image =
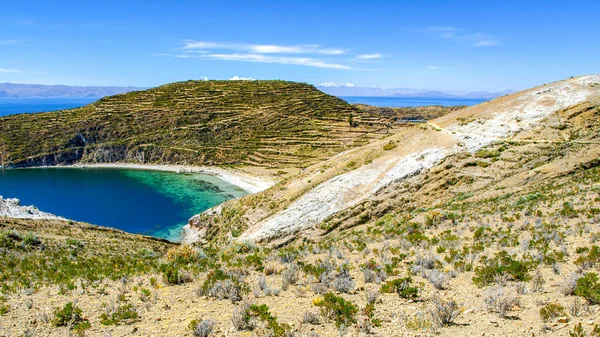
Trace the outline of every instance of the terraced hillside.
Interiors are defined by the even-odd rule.
[[[310,85],[283,81],[189,81],[170,84],[151,89],[107,97],[83,108],[38,114],[9,116],[0,119],[0,165],[15,167],[66,164],[81,162],[117,162],[185,164],[194,165],[224,165],[257,166],[270,168],[303,167],[347,149],[362,145],[385,136],[390,126],[386,118],[356,108],[337,98],[325,94]]]

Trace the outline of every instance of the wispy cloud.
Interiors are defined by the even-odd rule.
[[[18,41],[16,40],[0,40],[0,45],[13,45],[18,43]]]
[[[12,69],[0,68],[0,74],[18,73],[22,72],[20,70]]]
[[[278,56],[255,54],[243,54],[233,53],[231,54],[204,54],[198,55],[198,57],[219,60],[236,61],[262,63],[271,63],[291,65],[298,65],[322,68],[339,69],[350,69],[352,67],[335,63],[331,63],[308,57],[300,57]]]
[[[346,51],[342,49],[330,48],[324,48],[320,45],[316,44],[290,45],[272,45],[252,44],[230,43],[199,41],[193,41],[189,40],[184,42],[183,50],[213,50],[217,49],[224,50],[229,50],[242,51],[259,54],[313,54],[336,55],[344,54]]]
[[[154,54],[158,56],[169,56],[179,58],[192,58],[212,60],[247,62],[291,65],[344,70],[365,70],[353,67],[349,65],[359,60],[368,60],[377,59],[382,57],[381,53],[361,54],[352,53],[350,48],[332,48],[316,44],[304,44],[288,45],[239,43],[191,40],[183,40],[182,45],[168,54]]]
[[[454,40],[459,41],[473,47],[489,47],[494,46],[500,44],[496,37],[478,32],[474,33],[470,33],[458,28],[449,26],[431,26],[424,30],[425,32],[433,35],[440,38],[446,39],[450,39]]]
[[[254,44],[185,40],[182,47],[175,49],[173,54],[167,54],[172,57],[183,58],[195,58],[213,60],[279,64],[345,70],[354,68],[343,63],[353,60],[350,55],[346,55],[349,50],[340,48],[330,48],[317,44],[282,45],[272,44]]]
[[[477,42],[472,46],[479,47],[485,47],[494,46],[498,44],[498,41],[496,40],[481,40]]]
[[[378,53],[373,53],[371,54],[361,54],[356,57],[357,59],[366,60],[378,59],[383,57],[382,54]]]

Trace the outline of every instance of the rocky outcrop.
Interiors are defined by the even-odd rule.
[[[20,200],[15,198],[8,198],[6,199],[0,196],[0,217],[3,216],[12,218],[29,219],[59,220],[66,220],[66,219],[49,213],[43,212],[39,210],[34,206],[20,206]]]

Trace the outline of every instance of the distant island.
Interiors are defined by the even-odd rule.
[[[0,83],[0,97],[30,98],[35,97],[102,97],[134,91],[142,90],[146,88],[127,86],[129,87],[105,86],[77,86],[55,85],[27,84],[4,83]]]

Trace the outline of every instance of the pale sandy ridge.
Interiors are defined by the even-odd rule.
[[[458,152],[474,152],[486,146],[531,128],[548,116],[561,110],[600,96],[600,75],[587,75],[541,86],[458,111],[427,123],[451,140],[443,143],[424,146],[425,140],[415,141],[414,148],[410,153],[406,153],[407,144],[392,151],[393,157],[384,161],[380,158],[369,164],[327,180],[306,193],[283,210],[254,225],[241,235],[241,240],[266,241],[292,235],[300,231],[312,228],[332,215],[376,195],[377,191],[393,183],[435,166],[447,157]]]
[[[66,167],[83,168],[87,167],[100,168],[121,168],[147,170],[161,171],[183,173],[196,173],[216,176],[222,180],[238,187],[250,193],[256,193],[264,190],[274,185],[275,181],[265,177],[256,177],[240,171],[215,167],[181,165],[147,164],[117,163],[93,163],[89,164],[81,164],[57,166],[55,167]]]

